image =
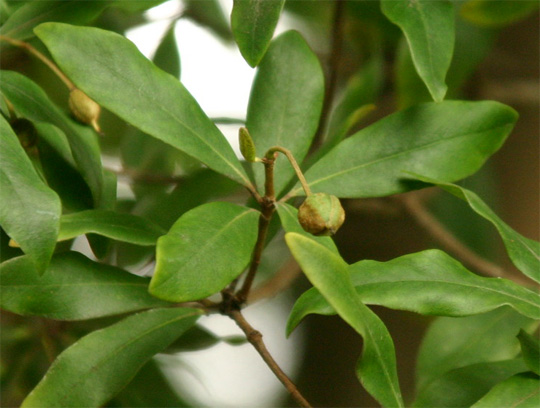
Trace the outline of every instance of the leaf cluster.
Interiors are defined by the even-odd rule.
[[[1,306],[7,327],[2,331],[2,403],[26,407],[123,406],[189,406],[165,380],[154,355],[209,348],[221,341],[233,345],[243,342],[237,338],[220,338],[195,324],[205,312],[233,316],[250,301],[251,285],[257,271],[282,259],[294,258],[313,287],[298,296],[287,322],[287,336],[310,314],[337,315],[364,340],[354,371],[364,389],[383,407],[405,407],[397,369],[399,361],[390,331],[371,305],[436,317],[425,335],[418,355],[413,407],[537,406],[539,378],[537,329],[540,318],[540,244],[509,227],[478,194],[456,183],[478,172],[507,139],[519,118],[516,110],[497,101],[467,99],[462,87],[491,46],[498,29],[528,16],[538,5],[534,2],[397,0],[324,2],[272,0],[235,0],[229,22],[217,0],[185,0],[183,13],[171,20],[152,61],[146,58],[125,35],[126,29],[146,21],[146,10],[164,1],[96,1],[0,2],[0,45],[3,55],[0,88],[0,224],[2,231]],[[509,259],[527,282],[476,275],[473,265],[435,248],[409,253],[384,262],[368,259],[348,263],[331,237],[316,237],[301,229],[296,209],[304,194],[325,193],[345,200],[347,210],[362,199],[379,198],[390,204],[433,185],[462,201],[472,216],[487,220],[499,234]],[[220,129],[183,85],[174,28],[180,19],[192,19],[226,42],[234,42],[247,64],[256,70],[245,119],[226,118],[225,122],[245,124],[243,152],[249,162],[241,161]],[[100,135],[68,112],[67,92],[53,90],[49,67],[104,109]],[[376,120],[372,114],[391,95],[398,108]],[[245,333],[274,372],[278,371],[255,336]],[[274,35],[284,14],[298,29]],[[103,164],[106,156],[113,156],[122,170],[116,173]],[[362,62],[345,69],[345,50]],[[390,81],[386,55],[390,55],[397,77]],[[75,250],[84,237],[91,247],[85,254]],[[22,69],[19,61],[37,56],[30,69]],[[327,59],[314,50],[327,43]],[[127,177],[130,195],[119,194]],[[280,275],[274,268],[265,287]],[[302,170],[309,190],[297,178]],[[277,242],[278,252],[267,255]],[[50,361],[43,361],[42,347]]]

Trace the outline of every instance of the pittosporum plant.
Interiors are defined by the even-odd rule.
[[[513,108],[492,100],[467,100],[463,86],[487,52],[497,31],[538,9],[536,1],[439,0],[320,1],[235,0],[229,25],[217,0],[184,0],[184,12],[173,20],[152,62],[121,34],[144,19],[143,11],[163,1],[0,1],[2,67],[0,86],[2,271],[2,406],[36,407],[187,406],[164,379],[153,356],[182,350],[182,343],[201,350],[220,340],[196,324],[201,315],[222,314],[234,320],[299,406],[310,406],[311,393],[303,393],[278,365],[242,311],[250,303],[286,290],[293,280],[276,285],[280,271],[258,278],[259,265],[275,265],[267,259],[293,257],[313,287],[299,295],[289,315],[287,335],[309,314],[338,315],[363,340],[362,351],[347,362],[364,389],[383,407],[404,407],[392,337],[372,305],[435,317],[419,349],[415,390],[405,394],[416,407],[540,407],[538,325],[540,314],[540,246],[503,222],[477,194],[457,182],[476,173],[509,136],[519,116]],[[210,119],[179,80],[173,24],[180,18],[190,18],[227,41],[234,40],[245,60],[256,72],[245,120],[233,118]],[[354,224],[353,214],[362,203],[372,203],[371,210],[404,208],[441,242],[442,248],[402,254],[384,262],[367,259],[345,262],[332,236],[343,225],[364,234],[366,226]],[[495,227],[514,266],[526,276],[506,272],[462,244],[427,209],[436,189],[423,189],[432,185],[464,202],[470,211],[462,220],[485,219]],[[102,150],[118,159],[134,194],[117,198],[117,174],[102,165]],[[239,123],[241,161],[215,123]],[[273,36],[282,11],[299,29]],[[73,251],[73,240],[86,234],[93,254]],[[152,264],[151,280],[131,273]],[[358,245],[340,232],[339,244]]]

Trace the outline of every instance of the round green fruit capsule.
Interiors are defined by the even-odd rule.
[[[335,196],[322,193],[316,193],[308,196],[299,208],[298,213],[298,220],[305,231],[317,236],[327,236],[335,234],[344,222],[345,216],[344,210],[340,203],[339,199]]]

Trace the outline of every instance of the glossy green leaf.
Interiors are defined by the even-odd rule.
[[[385,407],[402,407],[403,403],[397,377],[395,353],[393,342],[383,322],[368,308],[364,305],[355,291],[349,276],[347,265],[339,255],[311,239],[296,233],[287,233],[285,239],[293,255],[312,284],[319,289],[325,298],[345,321],[363,337],[364,344],[362,356],[357,365],[357,375],[367,391]]]
[[[521,330],[517,336],[520,343],[523,356],[525,362],[531,371],[535,373],[536,375],[540,375],[540,344],[538,338],[533,337],[525,331]]]
[[[416,371],[417,389],[421,389],[429,382],[452,370],[472,364],[497,361],[515,358],[519,352],[519,343],[516,338],[516,334],[523,328],[532,329],[539,325],[534,320],[524,317],[507,307],[503,307],[485,314],[460,318],[441,317],[432,323],[425,335],[418,353]]]
[[[496,31],[480,28],[458,18],[456,22],[456,35],[454,53],[446,78],[446,82],[448,86],[447,99],[459,99],[462,95],[462,86],[470,77],[478,66],[493,48],[493,43],[496,37]],[[431,101],[431,95],[416,71],[408,46],[404,38],[397,48],[396,66],[394,70],[399,109],[403,109],[416,104]]]
[[[200,206],[186,213],[175,223],[167,234],[158,240],[156,269],[150,285],[150,293],[162,299],[179,302],[201,299],[218,292],[234,279],[241,274],[250,261],[257,235],[258,211],[226,202],[215,202]]]
[[[276,207],[283,229],[287,232],[292,232],[300,234],[313,240],[335,253],[339,254],[338,250],[332,238],[328,236],[315,236],[305,231],[300,224],[298,220],[298,210],[294,207],[286,203],[278,203]]]
[[[0,155],[0,189],[2,197],[0,207],[0,224],[6,232],[22,249],[31,259],[39,274],[45,271],[54,250],[59,229],[59,222],[61,211],[60,200],[56,193],[46,186],[35,171],[33,166],[7,121],[0,115],[0,138],[1,142]]]
[[[12,13],[10,17],[0,29],[0,34],[12,38],[20,40],[25,40],[34,37],[33,28],[42,23],[50,21],[63,22],[82,25],[94,19],[106,8],[110,6],[110,2],[104,1],[32,1],[27,3]]]
[[[299,164],[304,159],[317,129],[324,95],[324,76],[318,59],[298,32],[290,31],[281,35],[273,41],[265,57],[259,67],[253,85],[248,108],[246,124],[255,144],[258,154],[262,157],[270,147],[279,146],[289,149]],[[274,167],[275,189],[277,196],[294,176],[294,170],[284,155],[279,154]],[[257,184],[261,189],[264,184],[264,166],[256,162],[253,166]]]
[[[540,404],[540,381],[539,377],[531,373],[520,373],[509,378],[493,387],[484,397],[474,404],[471,408],[488,408],[501,407],[524,408],[537,408]]]
[[[409,191],[412,187],[402,182],[406,171],[424,174],[447,181],[454,181],[469,176],[478,170],[490,155],[500,147],[513,127],[518,115],[513,109],[496,102],[486,101],[476,102],[454,101],[446,101],[439,103],[429,103],[417,106],[395,113],[356,133],[339,144],[310,168],[305,175],[310,186],[314,192],[323,192],[345,198],[372,197],[389,195]],[[298,184],[290,194],[295,195],[304,194]]]
[[[121,35],[92,27],[79,27],[58,23],[45,23],[35,29],[36,34],[46,45],[56,61],[63,70],[83,91],[100,104],[144,132],[173,146],[204,163],[209,167],[243,184],[249,184],[248,179],[227,140],[205,114],[195,100],[178,80],[155,66],[140,53],[135,45]]]
[[[36,122],[44,122],[52,124],[59,128],[66,135],[75,161],[81,174],[91,190],[96,206],[100,206],[103,184],[103,178],[99,144],[96,134],[89,128],[77,123],[69,118],[54,105],[39,86],[21,74],[11,71],[2,71],[1,76],[0,89],[5,96],[13,105],[16,111],[20,116]]]
[[[156,245],[157,239],[166,232],[155,224],[143,218],[130,214],[104,210],[88,210],[64,215],[60,219],[60,232],[57,240],[65,240],[89,233],[95,233],[116,240],[129,243],[146,246]]]
[[[265,54],[271,40],[285,1],[286,0],[234,0],[234,4],[231,16],[231,24],[234,37],[242,55],[251,67],[257,66]]]
[[[412,406],[416,408],[468,408],[482,397],[493,387],[497,384],[516,374],[526,370],[526,367],[522,360],[518,359],[475,364],[453,370],[447,373],[428,384],[420,393]]]
[[[532,14],[539,6],[538,1],[524,0],[517,1],[513,0],[469,0],[463,4],[460,10],[461,15],[470,22],[486,27],[502,27],[516,22]]]
[[[434,100],[438,102],[443,100],[447,90],[445,82],[445,77],[451,62],[454,46],[454,17],[453,4],[449,1],[417,0],[413,1],[403,0],[382,0],[381,9],[388,19],[400,27],[406,37],[417,72],[428,88]]]
[[[540,282],[540,243],[525,237],[514,230],[498,217],[475,193],[457,185],[446,183],[444,181],[414,174],[414,177],[421,181],[436,185],[464,201],[467,202],[473,211],[493,224],[498,231],[504,243],[509,256],[516,267],[536,282]]]
[[[202,312],[196,309],[182,308],[168,308],[164,309],[155,309],[130,316],[118,323],[85,336],[63,352],[55,361],[45,376],[23,402],[22,407],[99,407],[120,391],[152,356],[160,352],[193,325]]]
[[[429,250],[407,255],[385,262],[366,260],[350,265],[349,270],[354,287],[364,303],[384,306],[392,309],[405,310],[427,315],[456,316],[465,316],[487,312],[507,304],[523,315],[532,318],[540,318],[540,298],[537,294],[510,281],[502,279],[480,277],[470,272],[459,263],[440,250]],[[313,313],[326,315],[335,314],[334,310],[316,289],[310,289],[298,299],[291,312],[287,326],[287,333],[291,332],[306,315]]]
[[[54,256],[45,274],[40,277],[27,256],[18,257],[2,263],[0,269],[2,296],[0,302],[2,309],[23,315],[34,315],[59,320],[81,320],[124,313],[152,307],[165,306],[166,303],[149,295],[148,291],[149,279],[139,277],[114,267],[94,262],[77,252],[67,252]]]

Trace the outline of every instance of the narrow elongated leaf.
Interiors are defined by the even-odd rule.
[[[251,67],[257,66],[263,57],[269,45],[283,7],[285,0],[234,0],[234,4],[231,16],[231,24],[234,37],[242,55]]]
[[[88,210],[61,216],[60,223],[60,232],[57,240],[64,240],[71,239],[84,234],[93,233],[124,242],[140,245],[147,246],[155,245],[158,238],[166,232],[153,223],[143,218],[130,214],[104,210]]]
[[[154,355],[161,351],[193,325],[202,312],[196,309],[180,308],[167,308],[165,309],[154,309],[131,316],[111,326],[94,332],[84,337],[63,352],[55,361],[45,376],[23,402],[22,407],[97,407],[101,406],[127,385],[140,368]]]
[[[540,319],[540,296],[533,292],[505,279],[480,277],[470,272],[459,263],[442,251],[436,250],[429,250],[403,256],[387,262],[381,262],[366,260],[350,265],[349,270],[354,287],[364,303],[379,305],[400,310],[406,310],[421,314],[447,316],[465,316],[482,313],[508,305],[523,315],[532,318]],[[289,334],[307,314],[314,313],[327,315],[335,312],[316,289],[310,289],[298,299],[291,313],[287,327]]]
[[[427,385],[418,396],[416,400],[413,404],[413,407],[434,408],[467,408],[484,396],[489,390],[497,384],[516,374],[526,370],[524,362],[520,359],[475,364],[450,371]]]
[[[473,192],[457,185],[448,183],[428,177],[418,175],[414,174],[415,178],[424,182],[436,185],[457,197],[467,202],[473,211],[493,224],[498,231],[505,245],[508,255],[516,267],[536,282],[540,282],[540,243],[525,237],[515,231],[503,221]]]
[[[536,374],[536,375],[540,375],[540,344],[538,338],[533,337],[525,331],[521,330],[518,336],[521,346],[522,354],[525,361],[530,370]]]
[[[540,401],[540,380],[538,376],[530,373],[521,373],[511,377],[492,388],[484,397],[474,404],[471,408],[486,408],[501,407],[524,408],[538,408]]]
[[[332,238],[328,236],[315,236],[305,231],[300,224],[298,220],[298,210],[294,207],[286,203],[278,203],[276,207],[283,229],[287,232],[294,232],[305,236],[317,242],[333,252],[339,254],[338,250]]]
[[[0,29],[0,34],[16,39],[25,40],[34,36],[33,28],[42,23],[47,21],[66,22],[73,24],[84,24],[94,19],[107,7],[109,7],[111,2],[103,1],[37,1],[35,2],[29,2],[25,4],[12,13],[10,17]]]
[[[94,262],[77,252],[68,252],[54,256],[44,276],[40,277],[27,256],[18,257],[5,262],[0,267],[0,286],[3,292],[0,300],[1,308],[22,315],[34,315],[59,320],[80,320],[119,314],[153,307],[166,306],[166,303],[148,294],[149,279],[139,277],[114,267]]]
[[[150,285],[150,292],[157,297],[166,300],[180,302],[200,299],[218,292],[234,279],[241,274],[249,262],[256,241],[257,231],[258,211],[229,203],[215,202],[200,206],[186,213],[174,224],[169,232],[158,240],[156,269]]]
[[[87,127],[79,124],[70,119],[53,104],[42,89],[32,81],[19,73],[8,71],[2,71],[2,81],[0,81],[0,89],[5,96],[13,105],[17,113],[21,116],[36,122],[46,122],[54,125],[64,132],[68,140],[75,161],[83,177],[91,190],[96,206],[100,206],[103,184],[103,178],[99,144],[95,133]]]
[[[456,21],[456,36],[454,54],[446,78],[448,89],[446,99],[458,99],[461,94],[461,87],[492,49],[496,34],[496,30],[489,30],[472,25],[459,17]],[[398,104],[401,109],[424,102],[433,100],[427,88],[417,73],[412,60],[410,51],[405,39],[398,46],[395,71]]]
[[[0,116],[0,138],[1,142],[0,155],[0,189],[2,196],[0,203],[0,224],[6,232],[22,249],[31,259],[39,274],[45,271],[54,250],[59,229],[59,222],[61,211],[60,200],[56,193],[46,186],[35,171],[31,162],[20,144],[18,139],[5,119]]]
[[[516,338],[516,334],[523,328],[532,330],[539,325],[536,321],[519,315],[508,307],[504,307],[485,314],[460,318],[441,317],[432,323],[424,337],[418,354],[416,370],[416,388],[420,390],[431,381],[452,370],[473,364],[516,358],[519,352],[519,343]]]
[[[294,31],[290,31],[281,35],[273,41],[265,57],[261,63],[253,84],[248,108],[246,125],[253,139],[258,153],[262,157],[270,147],[279,146],[289,149],[297,161],[301,162],[307,153],[318,126],[324,93],[324,76],[319,61],[300,34]],[[275,192],[279,194],[294,175],[294,171],[286,157],[280,154],[274,166]],[[264,167],[259,163],[255,163],[253,167],[257,183],[261,188],[264,184]]]
[[[445,77],[452,59],[455,33],[454,28],[454,17],[453,4],[449,1],[417,0],[413,1],[403,0],[381,0],[381,9],[388,19],[400,27],[406,37],[411,53],[414,64],[418,73],[428,88],[434,100],[438,102],[443,100],[447,90],[445,82]]]
[[[135,45],[121,35],[92,27],[79,27],[58,23],[45,23],[35,29],[36,34],[46,45],[56,61],[64,71],[83,91],[100,104],[141,130],[181,150],[204,163],[209,167],[243,184],[249,183],[248,179],[227,140],[205,114],[195,100],[178,80],[155,66],[140,53]]]
[[[287,233],[285,239],[293,255],[312,284],[319,289],[326,299],[344,320],[364,338],[364,347],[362,356],[357,365],[357,375],[368,392],[384,406],[393,407],[402,407],[403,403],[397,377],[394,344],[383,322],[368,308],[364,305],[355,291],[349,276],[347,265],[341,257],[322,245],[302,235],[295,233]]]
[[[393,114],[362,130],[339,144],[307,171],[305,175],[309,184],[314,192],[323,192],[341,197],[367,197],[384,196],[407,191],[413,188],[401,182],[405,171],[424,174],[447,181],[455,181],[472,174],[478,170],[488,157],[500,147],[513,127],[518,115],[513,109],[496,102],[486,101],[476,102],[454,101],[446,101],[441,103],[427,103]],[[302,195],[301,186],[296,186],[291,195]]]

